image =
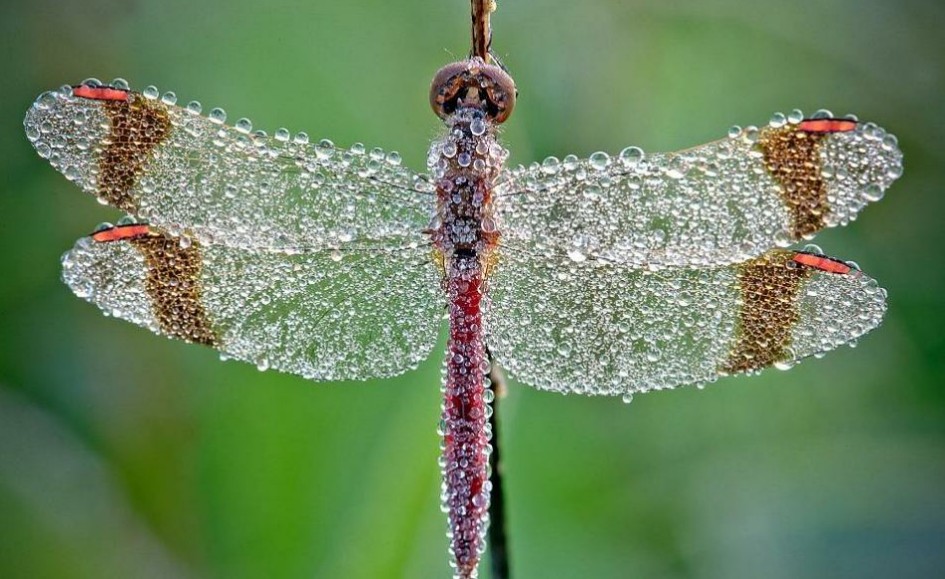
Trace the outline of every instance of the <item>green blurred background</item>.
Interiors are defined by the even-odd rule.
[[[270,130],[284,126],[346,145],[358,141],[400,151],[409,165],[420,169],[438,123],[427,107],[427,86],[435,69],[469,50],[467,1],[250,1],[1,0],[2,88],[0,92],[0,245],[0,577],[442,578],[449,575],[436,461],[441,353],[402,378],[367,383],[317,384],[218,360],[215,352],[158,338],[145,331],[102,316],[59,282],[59,255],[98,222],[119,216],[79,192],[35,155],[22,133],[22,116],[40,91],[93,76],[167,88]],[[889,290],[890,310],[884,325],[854,348],[754,379],[727,379],[703,392],[692,389],[641,396],[629,407],[614,399],[564,397],[513,384],[501,415],[513,567],[518,578],[659,578],[934,577],[945,570],[945,145],[945,6],[939,1],[725,1],[500,0],[493,46],[517,79],[521,98],[505,133],[514,163],[638,144],[649,150],[672,150],[721,137],[731,124],[764,123],[773,111],[824,107],[876,121],[900,136],[906,175],[852,226],[823,233],[817,240],[830,254],[857,261]]]

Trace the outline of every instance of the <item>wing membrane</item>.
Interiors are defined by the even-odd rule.
[[[762,254],[769,249],[812,237],[820,228],[846,224],[871,200],[876,200],[902,171],[902,157],[895,138],[874,124],[832,119],[786,123],[782,119],[762,129],[748,128],[719,141],[674,153],[647,155],[633,146],[613,158],[601,152],[584,161],[571,157],[509,172],[498,203],[506,246],[548,255],[573,255],[579,259],[596,257],[630,265],[709,265],[734,263]]]
[[[541,389],[588,394],[617,395],[712,381],[722,375],[756,371],[771,365],[790,365],[796,360],[846,344],[878,325],[885,310],[885,292],[870,278],[837,261],[804,253],[776,250],[741,264],[703,268],[673,268],[651,271],[595,261],[557,264],[519,252],[505,251],[490,281],[491,306],[488,318],[489,345],[496,358],[514,378]]]
[[[77,295],[99,306],[104,312],[148,328],[157,333],[215,347],[228,356],[316,380],[361,379],[396,375],[412,368],[428,356],[437,338],[444,303],[439,293],[439,276],[426,248],[367,248],[343,252],[326,251],[295,254],[241,250],[224,246],[181,246],[179,238],[152,233],[103,243],[84,237],[63,257],[64,279]]]
[[[321,249],[349,242],[386,242],[391,248],[420,240],[418,232],[428,224],[433,203],[422,178],[399,165],[400,156],[358,146],[339,150],[326,141],[310,145],[304,133],[292,138],[281,128],[272,138],[253,131],[245,118],[232,127],[222,124],[223,112],[211,111],[211,117],[199,115],[199,104],[181,107],[134,92],[81,87],[46,93],[38,98],[24,119],[27,135],[39,153],[86,192],[170,233],[188,233],[205,241],[243,248],[288,249]],[[105,95],[99,98],[80,98],[76,93]]]

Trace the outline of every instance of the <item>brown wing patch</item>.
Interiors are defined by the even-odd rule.
[[[722,372],[731,374],[764,368],[786,358],[791,340],[791,331],[798,320],[797,297],[802,283],[813,271],[800,265],[790,267],[788,263],[793,259],[795,252],[775,250],[760,257],[741,264],[738,277],[741,294],[741,310],[739,314],[735,345],[729,358],[721,368]]]
[[[138,249],[145,258],[147,269],[145,288],[151,299],[154,314],[163,332],[171,337],[212,346],[216,344],[217,340],[201,301],[199,275],[202,261],[196,244],[183,248],[178,239],[159,234],[131,239],[130,243]]]
[[[104,100],[102,105],[110,120],[111,126],[107,144],[99,160],[100,169],[98,195],[111,205],[131,213],[136,213],[136,207],[130,193],[152,152],[169,135],[171,124],[167,109],[162,103],[144,98],[140,94],[129,100]]]
[[[791,215],[791,233],[794,240],[810,236],[824,228],[826,215],[829,210],[826,186],[822,178],[821,169],[820,147],[824,134],[800,130],[795,126],[790,125],[777,129],[766,129],[761,132],[759,143],[764,155],[765,167],[779,184],[782,199]]]

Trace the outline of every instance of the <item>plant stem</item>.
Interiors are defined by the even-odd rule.
[[[487,534],[488,551],[490,555],[492,579],[510,579],[508,556],[508,541],[506,531],[505,503],[502,472],[502,464],[500,458],[500,439],[498,427],[498,417],[501,399],[505,396],[506,390],[505,378],[497,364],[492,357],[491,352],[487,352],[489,356],[490,366],[489,377],[491,381],[491,387],[495,395],[492,405],[492,413],[489,419],[492,432],[492,452],[490,456],[490,462],[491,472],[490,481],[492,485],[489,509],[490,523]]]
[[[471,0],[472,38],[472,45],[471,56],[482,58],[487,64],[490,60],[491,34],[490,18],[491,12],[495,10],[495,0]]]

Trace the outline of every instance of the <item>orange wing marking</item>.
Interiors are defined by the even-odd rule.
[[[854,268],[841,261],[819,255],[808,253],[797,253],[793,258],[794,262],[825,272],[837,274],[849,274]]]
[[[855,130],[858,122],[846,119],[809,119],[801,122],[798,126],[800,130],[812,133],[823,133],[846,132]]]
[[[80,85],[73,88],[73,96],[94,100],[113,101],[128,101],[129,97],[129,91],[107,87],[101,87],[85,85]]]
[[[151,234],[150,227],[146,224],[130,224],[110,228],[94,232],[91,236],[94,241],[99,242],[110,242],[137,238],[147,236]]]

